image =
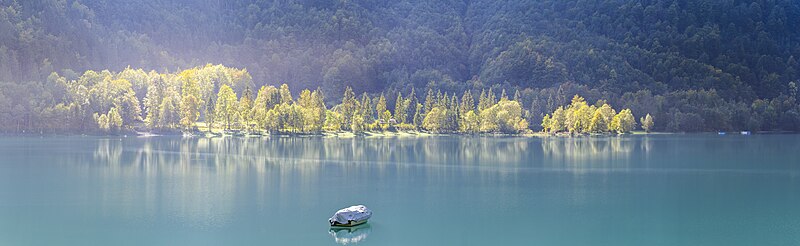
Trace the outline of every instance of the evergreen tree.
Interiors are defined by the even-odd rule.
[[[476,110],[475,109],[475,103],[471,93],[472,92],[468,90],[466,91],[465,91],[462,97],[460,107],[460,114],[463,115],[470,111]]]
[[[253,130],[251,126],[253,125],[253,111],[252,113],[253,105],[253,98],[252,91],[250,87],[246,87],[241,96],[238,105],[238,110],[237,108],[239,118],[239,122],[241,123],[243,128],[249,130]]]
[[[420,102],[419,101],[415,93],[415,91],[414,87],[412,87],[411,92],[406,99],[406,104],[405,102],[406,110],[406,123],[411,124],[413,124],[413,116],[416,114],[416,104]]]
[[[362,123],[365,124],[372,124],[375,120],[375,111],[373,107],[372,106],[371,99],[366,92],[364,94],[363,92],[360,108],[361,108],[360,112],[362,117]]]
[[[379,118],[382,122],[384,124],[388,124],[388,123],[391,118],[391,113],[387,110],[386,100],[383,93],[380,96],[376,105],[376,110],[378,114]]]
[[[428,113],[433,107],[435,103],[435,97],[433,93],[433,90],[429,88],[425,99],[424,106],[424,110],[423,115]]]
[[[496,97],[494,93],[492,88],[490,88],[487,94],[487,107],[490,107],[496,104],[497,102]]]
[[[489,107],[488,103],[488,99],[485,90],[482,90],[480,95],[479,98],[478,108],[478,112],[480,112]]]
[[[316,132],[321,130],[324,126],[326,117],[327,106],[325,105],[324,96],[323,92],[322,92],[321,88],[317,88],[312,94],[312,98],[314,102],[313,109],[311,113],[313,114],[312,122],[311,123],[313,127],[311,129]]]
[[[398,93],[398,96],[396,100],[395,107],[395,111],[394,115],[395,119],[398,123],[406,123],[407,113],[406,115],[407,109],[406,100],[404,100],[401,93]]]
[[[293,102],[293,98],[287,84],[286,85],[285,83],[281,85],[279,91],[280,99],[282,104],[292,104]]]
[[[441,107],[445,106],[446,100],[445,96],[442,94],[441,90],[437,90],[436,97],[434,105],[434,107]]]
[[[341,106],[340,104],[340,113],[342,114],[343,120],[342,124],[342,128],[349,131],[352,124],[352,119],[358,108],[358,103],[355,97],[355,94],[349,86],[345,89],[344,97],[343,95]]]
[[[422,104],[417,103],[415,112],[414,116],[413,121],[414,126],[418,128],[422,127],[422,124],[424,119],[423,112],[423,108]]]
[[[452,96],[448,105],[448,130],[451,131],[457,131],[459,128],[459,121],[460,117],[459,112],[459,106],[457,97],[454,92]]]

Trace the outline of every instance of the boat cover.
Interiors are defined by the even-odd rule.
[[[359,221],[369,219],[373,213],[366,206],[362,205],[357,205],[338,210],[329,220],[331,222],[335,221],[342,224],[346,224],[350,221]]]

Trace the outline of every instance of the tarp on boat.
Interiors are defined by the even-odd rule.
[[[341,224],[346,224],[350,221],[359,221],[369,219],[373,213],[366,206],[362,205],[357,205],[338,210],[329,220],[329,222],[337,222]]]

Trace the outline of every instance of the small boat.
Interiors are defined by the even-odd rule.
[[[726,135],[726,132],[720,131],[719,130],[718,135]]]
[[[334,227],[351,227],[360,225],[366,223],[369,218],[371,218],[372,213],[373,212],[363,205],[357,205],[338,210],[329,220],[330,225]]]
[[[751,135],[751,132],[749,131],[741,131],[741,135]]]

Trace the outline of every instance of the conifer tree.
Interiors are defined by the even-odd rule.
[[[423,113],[423,108],[422,104],[417,103],[415,112],[416,112],[413,119],[413,123],[415,127],[419,129],[422,125],[424,118],[422,111]]]
[[[406,103],[402,96],[403,95],[399,92],[398,91],[398,96],[396,100],[395,107],[395,111],[394,116],[397,122],[400,123],[404,123],[406,122],[407,114],[406,116],[407,107]]]
[[[374,111],[371,103],[371,99],[365,91],[362,96],[360,108],[360,112],[362,117],[362,122],[365,124],[372,124],[375,120]]]
[[[340,112],[342,116],[343,120],[342,124],[342,128],[349,131],[352,124],[352,119],[354,114],[357,110],[357,100],[355,99],[355,95],[351,87],[347,86],[345,90],[340,107]]]
[[[379,97],[378,101],[376,105],[376,110],[378,114],[379,118],[384,124],[388,124],[389,119],[391,118],[391,115],[387,109],[386,100],[383,93],[379,96]]]
[[[496,97],[494,93],[492,88],[490,88],[487,94],[487,108],[492,106],[496,104],[497,102]]]
[[[423,111],[422,113],[423,115],[428,113],[433,107],[435,103],[435,97],[432,89],[430,88],[429,88],[425,99]]]
[[[413,117],[416,113],[416,104],[420,102],[419,101],[415,93],[415,91],[414,87],[412,87],[411,92],[406,99],[406,104],[405,102],[406,110],[406,123],[413,124]]]
[[[292,96],[287,84],[286,85],[285,83],[280,86],[279,92],[281,103],[286,104],[292,104],[293,100]]]
[[[480,95],[479,98],[478,108],[478,112],[480,112],[488,108],[488,99],[485,90],[482,90]]]
[[[475,103],[470,91],[468,90],[466,91],[465,91],[462,97],[460,107],[460,114],[463,115],[470,111],[474,111]]]

